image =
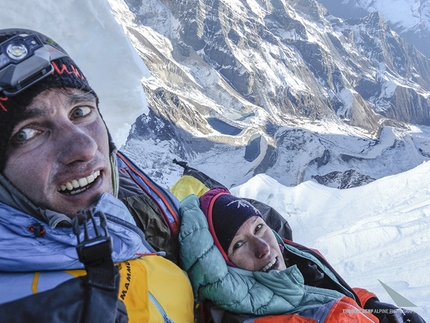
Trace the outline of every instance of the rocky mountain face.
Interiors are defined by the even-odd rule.
[[[334,171],[323,176],[317,175],[310,177],[315,181],[326,186],[336,188],[342,189],[351,188],[367,184],[372,182],[376,179],[371,178],[371,177],[366,175],[360,174],[353,170],[347,170],[349,171],[342,172],[338,171]]]
[[[404,38],[407,42],[413,45],[425,55],[430,58],[430,0],[399,0],[394,4],[392,0],[375,0],[371,1],[365,0],[319,0],[320,3],[327,7],[331,14],[346,19],[351,17],[362,18],[373,12],[380,12],[391,28]]]
[[[377,12],[362,18],[343,20],[329,14],[325,7],[313,0],[272,0],[268,1],[222,0],[110,0],[115,16],[153,76],[142,81],[151,113],[138,118],[123,149],[136,156],[139,164],[160,181],[170,185],[178,172],[170,162],[173,158],[186,160],[189,164],[206,172],[227,186],[241,184],[257,173],[266,173],[285,185],[296,185],[305,180],[314,179],[331,186],[335,183],[334,177],[342,179],[334,186],[346,188],[409,169],[428,159],[430,155],[428,128],[430,124],[430,61],[391,29]]]

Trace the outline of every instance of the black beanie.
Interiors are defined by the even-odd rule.
[[[80,89],[86,92],[91,92],[97,97],[95,93],[89,85],[86,78],[78,67],[70,57],[66,56],[50,61],[54,71],[48,76],[30,86],[16,95],[8,95],[0,91],[0,171],[2,171],[6,162],[6,151],[10,137],[16,124],[20,122],[23,117],[23,113],[37,95],[46,90],[52,88],[75,88]],[[0,30],[0,44],[6,41],[10,38],[19,34],[36,34],[43,39],[44,43],[48,41],[50,45],[57,48],[67,55],[67,53],[57,44],[40,33],[28,30],[13,29],[11,30]]]
[[[250,218],[254,216],[262,217],[261,213],[251,204],[245,200],[229,194],[221,194],[214,202],[212,210],[212,224],[218,240],[226,255],[228,255],[228,249],[235,235],[242,225]]]

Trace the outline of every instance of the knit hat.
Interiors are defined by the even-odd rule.
[[[234,196],[229,193],[227,189],[221,188],[216,188],[209,191],[200,197],[201,207],[208,220],[209,229],[214,239],[215,243],[222,253],[225,260],[229,262],[228,257],[228,249],[235,235],[242,225],[250,218],[254,216],[262,217],[261,213],[251,204],[245,200]]]
[[[23,118],[23,113],[37,95],[46,90],[52,88],[75,88],[92,93],[97,97],[95,93],[89,85],[86,78],[78,67],[63,49],[51,39],[37,32],[31,30],[17,29],[8,29],[6,30],[0,30],[0,171],[2,171],[6,162],[6,151],[10,137],[14,128]],[[23,43],[27,42],[31,45],[32,37],[34,37],[35,43],[41,42],[41,53],[31,55],[31,47],[28,49],[23,48],[24,53],[28,52],[29,56],[21,60],[10,59],[9,50],[12,38],[17,38]],[[53,71],[46,72],[43,67],[37,74],[31,75],[23,79],[21,83],[14,80],[15,74],[23,74],[42,63],[46,63],[48,69]],[[10,61],[5,64],[3,58],[7,59]]]

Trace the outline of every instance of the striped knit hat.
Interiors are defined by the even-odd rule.
[[[46,90],[52,88],[76,88],[96,95],[92,88],[88,84],[87,80],[79,68],[63,49],[51,39],[37,32],[31,30],[17,29],[9,29],[5,30],[0,30],[0,171],[2,171],[6,162],[6,153],[9,141],[15,126],[23,119],[23,113],[37,95]],[[38,81],[19,91],[9,91],[8,85],[13,77],[12,75],[18,68],[18,63],[26,64],[30,70],[32,66],[29,60],[24,59],[18,62],[12,60],[8,63],[4,63],[2,59],[6,57],[6,52],[11,46],[6,47],[10,42],[13,37],[27,37],[35,34],[43,44],[49,44],[48,51],[54,52],[58,58],[53,60],[49,60],[52,67],[48,66],[52,71]],[[39,59],[37,56],[34,60]],[[21,85],[18,83],[17,88]]]
[[[250,218],[254,216],[262,217],[261,213],[251,204],[245,200],[231,195],[227,189],[218,187],[210,190],[200,197],[200,205],[203,212],[206,216],[208,220],[209,229],[216,245],[221,252],[224,258],[228,264],[232,265],[228,257],[228,249],[235,235],[242,225]]]

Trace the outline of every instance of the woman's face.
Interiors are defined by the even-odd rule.
[[[228,257],[237,267],[252,271],[261,271],[266,272],[272,270],[284,270],[286,267],[279,245],[274,234],[261,217],[257,216],[253,216],[246,221],[240,228],[234,237],[228,249]]]

